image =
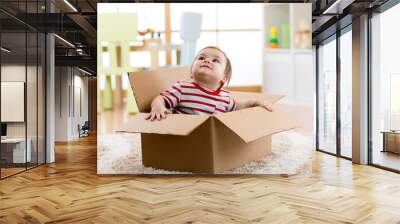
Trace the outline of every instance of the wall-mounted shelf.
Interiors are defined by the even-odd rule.
[[[286,95],[281,102],[297,104],[313,105],[314,99],[315,80],[313,76],[313,70],[311,42],[311,4],[265,4],[263,10],[263,93],[279,94]],[[271,48],[270,41],[270,34],[271,27],[276,27],[277,33],[278,44],[277,48]]]
[[[264,47],[268,49],[307,49],[311,50],[311,31],[312,27],[311,22],[311,4],[303,4],[305,3],[297,4],[294,3],[290,4],[265,4],[263,9],[264,13],[263,18]],[[272,48],[269,42],[271,35],[271,28],[274,27],[277,29],[278,48]]]

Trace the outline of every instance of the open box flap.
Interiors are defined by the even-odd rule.
[[[223,113],[215,115],[215,118],[222,122],[225,125],[244,140],[247,143],[257,139],[261,137],[269,135],[288,130],[299,127],[299,125],[295,123],[283,109],[278,106],[274,106],[274,112],[270,112],[263,108],[259,107],[255,107],[236,111],[227,113]]]
[[[151,108],[151,104],[152,100],[162,92],[166,90],[172,86],[176,81],[181,80],[190,80],[190,67],[175,67],[173,68],[166,68],[154,70],[149,70],[129,73],[129,79],[138,108],[140,112],[149,112]]]
[[[195,129],[205,122],[211,116],[205,115],[195,115],[173,114],[168,114],[166,119],[160,120],[161,121],[155,120],[156,121],[144,120],[148,113],[139,113],[127,121],[124,125],[121,131],[125,132],[146,133],[160,134],[183,135],[187,135],[191,133]]]
[[[261,100],[261,101],[265,100],[271,103],[275,103],[285,96],[283,95],[278,95],[266,94],[256,93],[244,92],[234,91],[230,91],[236,101],[251,100]]]

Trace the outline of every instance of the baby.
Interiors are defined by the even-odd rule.
[[[230,61],[224,52],[216,47],[210,46],[204,48],[199,52],[194,61],[191,68],[191,81],[178,81],[171,87],[167,90],[163,92],[152,101],[150,114],[145,118],[152,120],[160,120],[166,118],[166,114],[174,112],[185,114],[210,114],[228,112],[251,107],[260,106],[271,112],[273,112],[273,105],[265,101],[249,100],[238,102],[234,99],[230,92],[221,88],[230,81],[232,69]]]

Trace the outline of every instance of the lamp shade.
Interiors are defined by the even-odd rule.
[[[188,12],[182,13],[181,20],[180,35],[181,39],[186,40],[197,40],[200,36],[201,29],[202,15],[198,13]]]

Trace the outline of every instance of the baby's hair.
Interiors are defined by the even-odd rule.
[[[225,57],[227,62],[226,63],[225,69],[224,71],[227,77],[227,84],[228,84],[231,78],[232,72],[232,68],[231,63],[229,59],[225,53],[224,51],[223,51],[219,48],[215,46],[208,46],[203,48],[199,51],[199,52],[203,50],[208,48],[215,49],[221,52]]]

